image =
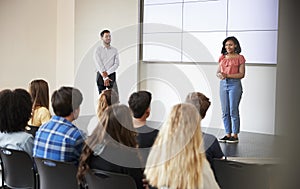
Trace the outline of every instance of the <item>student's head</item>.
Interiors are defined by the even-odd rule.
[[[211,104],[211,103],[208,97],[207,97],[203,94],[199,92],[192,92],[188,94],[185,101],[186,103],[190,103],[194,105],[199,112],[203,120],[205,118],[206,114],[207,111]]]
[[[233,44],[235,48],[235,50],[234,50],[237,54],[241,53],[241,49],[240,44],[236,37],[232,36],[231,36],[229,37],[228,37],[224,40],[222,44],[223,44],[222,48],[221,53],[225,55],[226,53],[227,55],[226,44],[228,42],[233,43]]]
[[[49,89],[48,84],[45,80],[39,79],[38,79],[30,82],[29,87],[29,92],[32,98],[33,104],[33,109],[35,109],[37,107],[44,107],[48,109],[49,109]]]
[[[30,95],[26,90],[22,89],[16,89],[12,91],[12,90],[7,89],[0,92],[0,132],[6,132],[10,133],[13,132],[24,131],[27,124],[31,116],[32,106],[31,96]]]
[[[99,123],[89,138],[96,141],[94,144],[99,144],[105,138],[105,134],[115,141],[124,145],[131,147],[136,147],[137,144],[135,138],[135,134],[136,136],[135,130],[133,126],[133,121],[130,112],[129,108],[125,105],[114,104],[114,105],[108,107],[103,113],[103,114],[100,119]],[[92,145],[92,144],[94,143],[89,144]]]
[[[150,92],[146,91],[140,91],[132,93],[130,97],[129,98],[128,103],[131,110],[134,118],[141,118],[145,113],[149,114],[146,116],[149,116],[150,112],[150,105],[152,98],[152,96]]]
[[[111,41],[111,35],[109,30],[103,30],[102,32],[101,30],[100,36],[101,38],[105,44],[109,44]]]
[[[99,97],[98,104],[98,106],[97,113],[99,120],[101,116],[106,108],[114,104],[119,103],[119,97],[115,90],[111,89],[107,89],[102,91]]]
[[[173,107],[166,121],[162,126],[148,157],[145,172],[147,178],[152,186],[159,188],[166,186],[169,188],[195,188],[195,186],[200,186],[202,182],[202,167],[205,156],[205,152],[203,151],[202,134],[200,124],[201,118],[196,108],[190,104],[178,104]]]
[[[74,119],[76,119],[78,117],[79,113],[79,108],[82,102],[83,98],[81,93],[78,89],[71,87],[66,87],[64,86],[59,89],[53,92],[51,99],[52,107],[54,112],[57,116],[66,117],[74,113]]]
[[[80,182],[84,175],[89,168],[87,162],[95,147],[100,144],[108,144],[110,140],[113,143],[121,144],[129,147],[136,148],[137,146],[136,137],[136,133],[134,130],[132,118],[129,108],[125,105],[114,104],[114,105],[108,107],[104,112],[97,126],[92,133],[88,138],[83,148],[82,153],[80,159],[79,167],[77,177]]]

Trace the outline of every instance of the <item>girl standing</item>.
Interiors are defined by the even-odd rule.
[[[240,127],[239,104],[241,99],[242,93],[242,87],[241,80],[245,75],[245,59],[243,55],[240,55],[241,49],[239,42],[235,37],[231,36],[226,38],[223,42],[223,46],[221,52],[222,54],[219,59],[219,64],[217,72],[217,76],[220,80],[220,96],[222,111],[222,117],[225,129],[226,135],[218,140],[221,142],[234,143],[239,143],[238,135],[240,131]]]

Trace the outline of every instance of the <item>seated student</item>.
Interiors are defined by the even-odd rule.
[[[139,152],[141,152],[142,160],[143,165],[145,165],[147,157],[157,135],[158,131],[157,129],[154,129],[146,125],[146,121],[150,114],[150,104],[152,99],[152,95],[150,92],[146,91],[139,91],[131,94],[129,98],[128,103],[133,115],[133,123],[136,130],[138,134],[137,137],[137,141],[140,149],[141,148],[145,148]]]
[[[208,134],[203,132],[204,145],[207,159],[210,163],[212,167],[213,163],[212,162],[214,158],[223,158],[224,156],[219,143],[217,139],[214,135]],[[207,111],[210,106],[211,103],[207,97],[203,94],[199,92],[192,92],[187,95],[186,100],[187,103],[190,103],[194,105],[200,114],[203,120],[205,118],[206,114]]]
[[[92,117],[92,118],[89,123],[87,128],[88,134],[89,135],[92,133],[96,126],[98,122],[99,121],[101,116],[107,107],[111,106],[111,105],[119,103],[119,97],[117,93],[112,89],[105,89],[107,90],[103,90],[99,96],[98,103],[97,112],[97,116]]]
[[[129,108],[127,106],[115,104],[106,109],[101,117],[100,121],[94,131],[87,139],[82,152],[80,159],[77,176],[78,182],[84,185],[84,176],[89,169],[97,169],[130,175],[135,181],[137,188],[142,189],[144,185],[142,181],[143,177],[142,169],[140,168],[140,158],[137,150],[136,133],[134,130]]]
[[[62,87],[53,93],[51,99],[52,107],[54,111],[55,115],[46,123],[42,125],[36,133],[34,144],[34,149],[33,153],[34,157],[49,159],[58,161],[78,163],[84,141],[83,134],[76,126],[71,122],[78,118],[80,110],[80,105],[82,102],[83,98],[81,93],[78,89],[70,87]]]
[[[41,79],[37,79],[30,82],[29,87],[29,92],[32,98],[33,103],[32,110],[32,116],[30,120],[28,121],[28,125],[34,126],[38,127],[47,122],[50,120],[51,116],[49,109],[49,90],[48,83],[45,81]]]
[[[25,132],[25,127],[27,123],[31,116],[32,101],[30,95],[26,90],[22,89],[18,89],[12,90],[7,89],[0,92],[0,147],[3,147],[27,152],[32,157],[33,145],[33,136],[30,134]]]
[[[203,189],[218,189],[219,187],[216,181],[210,166],[205,156],[202,144],[202,135],[200,123],[201,123],[201,117],[196,108],[190,104],[178,104],[173,107],[166,121],[162,126],[148,157],[145,171],[146,177],[149,182],[149,184],[160,189]]]
[[[152,96],[150,92],[146,91],[139,91],[131,94],[131,95],[128,102],[130,108],[133,114],[133,120],[134,126],[136,129],[138,133],[137,140],[140,148],[148,148],[152,146],[154,142],[158,132],[158,130],[147,126],[146,121],[150,114],[150,105],[152,98]]]

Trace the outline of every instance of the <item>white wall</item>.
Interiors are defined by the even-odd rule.
[[[119,0],[107,1],[104,5],[103,2],[94,0],[83,1],[77,0],[75,4],[75,60],[76,64],[75,85],[84,92],[85,99],[82,114],[94,114],[97,96],[95,79],[94,64],[92,58],[92,50],[98,40],[98,34],[102,29],[107,28],[112,31],[112,45],[118,48],[120,52],[121,65],[117,73],[122,103],[127,103],[127,99],[131,92],[136,88],[137,76],[136,72],[137,68],[136,54],[137,50],[136,44],[138,35],[137,25],[138,17],[138,1],[117,1]],[[217,64],[213,65],[188,65],[165,63],[158,64],[144,63],[139,65],[139,70],[140,78],[139,83],[142,89],[150,90],[153,94],[152,113],[150,120],[157,121],[163,121],[168,113],[172,105],[183,101],[187,93],[193,91],[201,91],[211,98],[212,105],[208,113],[207,117],[203,122],[203,126],[219,128],[223,128],[221,117],[221,111],[218,92],[219,83],[215,75]],[[274,134],[275,104],[276,66],[247,66],[247,75],[243,82],[244,88],[244,92],[240,107],[241,121],[241,130],[262,133]],[[185,81],[180,77],[185,77]],[[105,6],[105,9],[100,8]]]
[[[56,48],[56,89],[63,85],[73,86],[74,84],[75,67],[74,62],[74,49],[75,49],[74,45],[75,41],[74,36],[74,29],[75,19],[74,21],[75,13],[75,4],[74,0],[57,0],[57,27]]]
[[[29,82],[33,79],[38,78],[42,78],[48,81],[50,85],[50,90],[55,85],[56,81],[56,32],[57,6],[56,1],[52,1],[44,0],[40,1],[36,0],[0,0],[0,63],[1,67],[0,72],[0,89],[21,87],[27,89]]]
[[[84,98],[82,115],[91,115],[96,104],[97,93],[95,82],[95,74],[91,57],[91,49],[98,41],[98,32],[104,28],[112,30],[112,45],[118,48],[120,52],[121,65],[117,73],[122,103],[126,103],[129,95],[136,87],[138,73],[141,79],[140,83],[141,89],[146,89],[151,91],[154,97],[152,107],[153,111],[151,119],[160,121],[164,119],[172,105],[182,101],[188,92],[196,90],[202,91],[211,98],[212,104],[207,116],[202,125],[219,128],[223,128],[222,124],[218,91],[218,81],[215,75],[216,65],[181,65],[160,63],[156,64],[144,63],[138,67],[137,59],[138,19],[138,0],[123,1],[115,0],[110,1],[94,0],[24,0],[20,1],[14,0],[0,0],[0,7],[0,66],[0,89],[22,87],[27,88],[28,82],[35,78],[43,78],[49,81],[51,92],[56,88],[62,85],[74,85],[84,92]],[[240,108],[241,112],[241,130],[274,134],[275,106],[276,66],[247,66],[246,77],[243,81],[244,92]]]
[[[120,100],[126,104],[129,93],[136,89],[137,74],[137,41],[138,39],[136,23],[138,22],[138,1],[111,1],[87,0],[83,1],[67,0],[0,0],[0,63],[1,67],[0,72],[0,89],[9,88],[27,88],[30,81],[36,78],[42,78],[48,81],[51,93],[56,89],[63,85],[71,86],[75,85],[83,92],[84,98],[81,114],[93,114],[97,96],[94,67],[90,54],[92,48],[98,40],[98,35],[99,31],[105,28],[109,28],[112,32],[113,38],[112,44],[119,49],[120,53],[121,66],[118,70],[118,78],[123,79],[118,82],[120,91],[123,94]],[[128,83],[132,84],[128,87]]]
[[[186,95],[190,92],[197,91],[202,92],[210,98],[212,103],[206,118],[202,121],[202,126],[224,129],[221,117],[221,109],[219,97],[219,81],[216,76],[216,72],[218,64],[215,62],[221,54],[211,54],[208,47],[203,44],[193,33],[184,33],[189,45],[184,54],[192,60],[206,59],[216,63],[204,63],[194,64],[190,63],[162,62],[147,62],[140,64],[141,89],[149,90],[153,93],[152,114],[149,120],[160,121],[164,120],[170,111],[171,107],[177,103],[184,102]],[[242,80],[244,93],[243,94],[240,106],[241,126],[241,131],[247,131],[260,133],[275,134],[275,115],[276,65],[246,64],[246,77]],[[157,43],[157,36],[148,41],[151,50],[164,49],[163,53],[166,58],[159,59],[161,60],[167,59],[176,60],[177,51],[180,41],[174,42],[178,37],[171,36],[170,38],[165,37]],[[149,60],[155,59],[156,56],[152,57],[145,53]],[[243,51],[246,55],[248,50],[242,46]],[[220,129],[221,135],[225,134]],[[168,27],[164,24],[164,29]],[[247,55],[245,57],[247,64]],[[174,29],[170,25],[170,29]],[[162,45],[161,41],[165,42]],[[219,48],[221,51],[221,44]],[[261,41],[257,41],[259,44]]]
[[[75,0],[75,70],[75,86],[79,88],[83,93],[84,99],[81,111],[81,115],[88,115],[95,114],[98,96],[98,92],[96,86],[96,78],[95,65],[93,59],[93,51],[96,46],[100,44],[99,32],[104,29],[108,29],[111,31],[112,39],[111,45],[118,49],[120,57],[120,66],[117,71],[117,80],[121,103],[127,104],[127,100],[132,91],[136,90],[137,74],[137,52],[138,28],[136,25],[138,21],[138,1],[136,0],[125,1],[115,0],[106,1],[92,0]]]
[[[160,121],[165,119],[171,107],[177,103],[184,102],[186,96],[189,92],[198,91],[202,92],[208,96],[212,103],[211,107],[208,112],[206,117],[203,121],[202,126],[224,129],[221,118],[221,110],[219,96],[219,81],[215,75],[217,67],[217,63],[212,65],[207,64],[203,65],[194,65],[190,64],[186,65],[168,63],[162,64],[164,63],[145,63],[141,65],[141,70],[142,88],[150,90],[153,94],[152,115],[151,119],[154,121]],[[243,94],[240,106],[241,124],[241,130],[246,131],[262,133],[274,134],[275,106],[276,66],[246,66],[246,77],[242,80],[243,86]]]

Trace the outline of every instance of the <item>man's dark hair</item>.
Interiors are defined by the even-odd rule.
[[[12,90],[6,89],[0,92],[0,132],[5,132],[10,133],[14,132],[23,131],[25,130],[25,127],[31,116],[32,106],[32,102],[30,94],[25,90],[23,89],[18,89]]]
[[[110,33],[110,31],[108,30],[104,30],[102,31],[101,31],[100,35],[102,38],[105,33]]]
[[[71,87],[61,87],[61,88],[57,90],[52,94],[51,101],[54,112],[57,116],[65,117],[70,115],[74,110],[79,108],[79,107],[82,102],[83,98],[82,94],[78,89]]]
[[[139,92],[134,92],[129,98],[129,99],[128,103],[131,110],[134,118],[141,118],[149,107],[152,99],[152,96],[150,92],[146,91],[137,91]]]

